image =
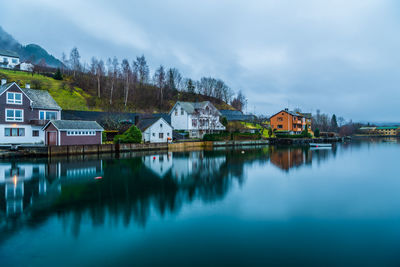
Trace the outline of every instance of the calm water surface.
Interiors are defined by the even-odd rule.
[[[251,147],[205,151],[134,154],[121,155],[119,159],[108,156],[77,157],[65,159],[0,162],[0,266],[126,265],[130,264],[143,265],[231,264],[246,265],[276,264],[285,265],[400,265],[400,143],[384,143],[379,139],[338,145],[331,149],[314,150],[300,147]]]

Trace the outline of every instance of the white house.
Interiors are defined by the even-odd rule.
[[[31,72],[34,70],[34,65],[32,63],[26,62],[22,62],[19,67],[20,67],[21,72],[22,71],[26,71]]]
[[[173,129],[169,123],[162,118],[142,118],[144,119],[140,119],[140,120],[136,126],[141,130],[142,134],[142,138],[145,143],[165,143],[171,140],[172,140],[172,133]]]
[[[15,52],[2,49],[0,49],[0,67],[12,69],[20,63],[19,55],[16,53]]]
[[[178,101],[174,106],[169,113],[171,117],[171,124],[174,130],[183,130],[189,132],[189,137],[198,138],[202,138],[205,133],[214,133],[219,132],[225,130],[225,128],[220,122],[220,118],[221,114],[212,103],[208,101],[200,102],[184,102]]]

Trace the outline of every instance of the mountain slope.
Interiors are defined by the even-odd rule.
[[[62,66],[62,62],[50,54],[44,49],[38,45],[34,44],[29,44],[25,46],[21,44],[16,40],[0,26],[0,48],[13,51],[19,54],[21,61],[30,61],[35,64],[38,64],[41,60],[45,60],[46,64],[51,67],[58,67]]]

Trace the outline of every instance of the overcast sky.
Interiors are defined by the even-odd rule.
[[[400,2],[395,0],[329,0],[274,0],[148,0],[144,1],[102,0],[16,0],[10,1],[0,0],[1,6],[0,25],[23,44],[37,43],[59,58],[63,52],[69,53],[73,46],[77,46],[84,60],[89,61],[92,56],[106,58],[114,56],[132,59],[141,54],[145,55],[152,70],[161,64],[168,67],[177,67],[185,77],[199,78],[205,76],[220,78],[236,91],[241,89],[248,98],[248,112],[272,114],[287,106],[292,109],[298,107],[307,113],[319,109],[324,112],[363,121],[400,121]]]

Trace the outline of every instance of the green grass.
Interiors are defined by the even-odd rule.
[[[259,124],[247,122],[241,122],[241,123],[245,128],[250,129],[260,129],[262,132],[262,126]],[[264,131],[262,133],[262,137],[265,138],[270,138],[268,129],[264,129]],[[271,137],[273,137],[272,135]]]
[[[0,74],[1,78],[6,78],[8,82],[15,82],[22,87],[25,87],[26,82],[31,84],[31,88],[36,89],[34,84],[39,83],[40,85],[40,89],[47,90],[54,99],[62,109],[73,110],[80,110],[85,111],[89,110],[87,104],[87,99],[91,96],[84,92],[81,88],[75,87],[72,90],[67,87],[69,86],[63,86],[65,82],[53,79],[53,78],[37,74],[32,75],[31,73],[19,71],[10,70],[6,70],[0,69]]]

